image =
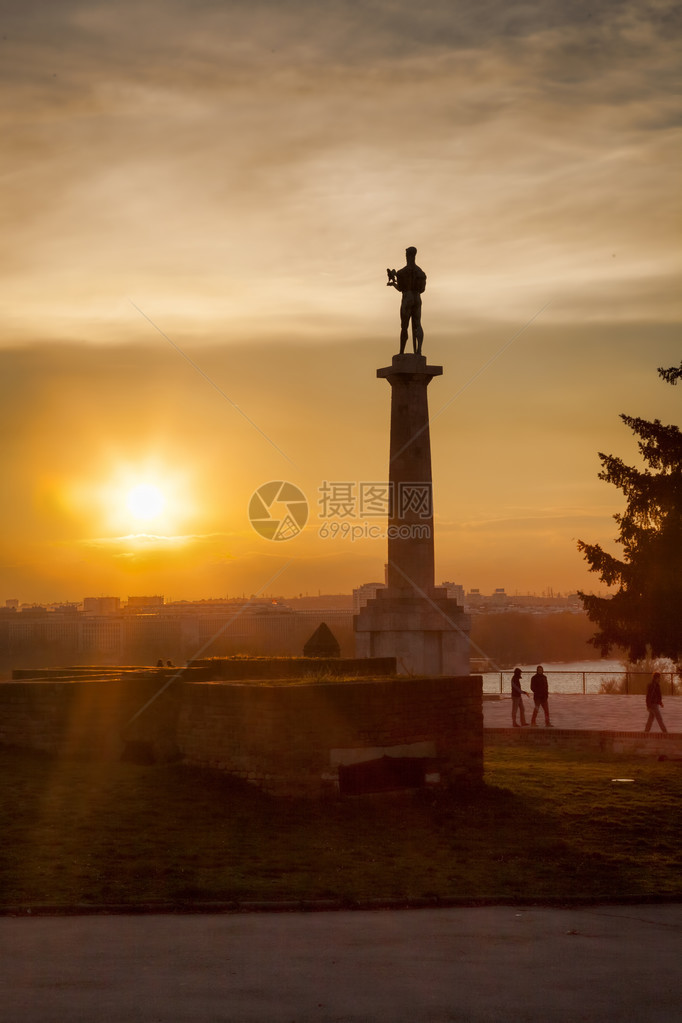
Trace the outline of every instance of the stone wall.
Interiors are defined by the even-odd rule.
[[[199,679],[205,681],[263,679],[278,680],[296,678],[320,679],[328,676],[341,677],[348,676],[357,677],[394,675],[396,671],[396,657],[327,658],[293,657],[272,658],[268,657],[217,657],[191,660],[186,669],[191,675],[192,680]]]
[[[75,758],[120,757],[128,742],[146,743],[156,759],[170,759],[176,755],[175,737],[181,686],[173,682],[158,697],[161,682],[156,671],[138,673],[122,679],[114,678],[80,681],[19,680],[0,684],[0,744],[33,749]],[[154,696],[150,709],[130,724],[131,719]]]
[[[172,672],[151,670],[85,679],[17,680],[0,684],[0,744],[35,749],[58,755],[89,758],[130,756],[144,760],[182,759],[189,763],[232,773],[277,794],[317,796],[337,793],[343,766],[384,758],[418,760],[429,783],[447,786],[482,782],[483,725],[480,676],[440,678],[373,678],[323,681],[291,680],[202,682],[175,678]]]
[[[272,792],[318,796],[337,792],[340,764],[384,757],[423,757],[432,780],[446,786],[483,781],[481,678],[466,676],[445,678],[399,678],[303,684],[293,686],[190,683],[184,688],[176,740],[187,762],[230,772]]]

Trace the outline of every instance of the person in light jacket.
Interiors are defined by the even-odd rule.
[[[514,727],[527,726],[527,722],[525,716],[525,711],[522,697],[530,695],[521,688],[521,669],[516,668],[513,673],[511,681],[512,715],[512,723]],[[520,726],[517,722],[517,716],[520,712]]]

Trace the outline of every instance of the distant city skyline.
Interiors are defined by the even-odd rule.
[[[88,611],[88,602],[92,605],[97,602],[101,604],[115,602],[121,607],[127,606],[137,608],[186,603],[191,604],[254,601],[331,601],[335,598],[342,598],[348,601],[352,600],[355,591],[366,587],[371,591],[384,584],[375,582],[362,584],[350,592],[314,593],[302,592],[291,594],[280,593],[205,595],[198,597],[186,597],[174,595],[110,594],[87,595],[79,598],[56,597],[39,601],[25,600],[20,597],[6,598],[0,603],[0,607],[20,609],[41,606],[51,608],[73,606],[82,606]],[[531,598],[548,599],[576,597],[576,591],[565,592],[549,587],[540,592],[507,591],[505,587],[498,587],[489,593],[477,587],[468,588],[444,581],[438,584],[457,590],[468,598]]]
[[[351,594],[248,599],[242,597],[165,601],[163,594],[131,595],[123,602],[115,596],[85,597],[82,602],[18,606],[18,597],[0,609],[0,671],[68,665],[125,665],[142,664],[168,666],[168,661],[177,666],[200,656],[298,656],[318,626],[324,622],[341,646],[343,656],[353,656],[355,645],[354,616],[381,584],[367,584]],[[558,658],[573,659],[587,654],[586,642],[593,631],[576,596],[516,596],[497,593],[485,596],[475,593],[465,597],[455,583],[444,583],[450,597],[462,599],[471,617],[475,659],[496,660],[513,634],[517,648],[531,658],[541,632],[543,656],[552,650]]]

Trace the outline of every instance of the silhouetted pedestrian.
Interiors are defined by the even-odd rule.
[[[162,659],[158,659],[156,665],[156,667],[163,667],[163,661]]]
[[[655,718],[658,723],[662,732],[668,732],[663,720],[659,708],[663,707],[662,696],[660,686],[660,673],[655,671],[647,688],[646,695],[646,706],[649,713],[645,728],[645,732],[649,732]]]
[[[512,715],[512,723],[514,727],[527,726],[527,722],[525,718],[525,710],[522,697],[530,695],[521,688],[521,669],[516,668],[513,673],[511,681]],[[517,724],[517,715],[520,713],[521,725]]]
[[[552,727],[549,716],[548,701],[548,681],[542,666],[539,665],[536,672],[531,679],[530,687],[534,697],[534,708],[531,720],[531,726],[535,726],[539,709],[542,708],[544,713],[546,727]]]

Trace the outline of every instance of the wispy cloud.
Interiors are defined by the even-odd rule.
[[[596,529],[603,530],[605,521],[612,518],[612,509],[604,509],[603,514],[597,514],[593,511],[588,512],[583,509],[551,509],[537,513],[521,513],[517,516],[492,517],[458,522],[454,520],[444,521],[437,519],[437,528],[445,534],[454,532],[476,534],[494,533],[498,536],[526,533],[537,537],[544,532],[569,536],[581,529]]]
[[[578,320],[593,281],[626,299],[630,316],[638,311],[637,280],[671,278],[678,248],[667,211],[677,202],[674,79],[678,63],[675,6],[667,3],[527,4],[431,2],[416,15],[408,2],[328,3],[320,17],[318,2],[178,3],[39,3],[10,7],[11,30],[3,45],[16,102],[1,114],[6,142],[0,170],[7,178],[6,243],[0,259],[13,284],[4,299],[6,313],[58,335],[74,325],[104,333],[103,320],[120,319],[122,295],[147,294],[153,316],[162,308],[168,330],[207,324],[231,342],[263,326],[322,337],[331,322],[374,324],[387,308],[377,297],[379,271],[408,236],[428,250],[429,290],[445,315],[514,316],[555,296],[550,318],[565,297]],[[657,305],[648,301],[647,316],[656,318]]]
[[[137,547],[178,546],[201,543],[207,543],[219,539],[234,537],[235,533],[221,533],[200,534],[174,535],[169,536],[146,533],[141,533],[112,537],[86,538],[77,541],[82,545],[90,547],[114,547],[122,545],[133,545]]]
[[[395,293],[384,287],[386,265],[397,265],[407,244],[416,244],[429,280],[424,304],[425,352],[445,367],[445,386],[434,381],[429,395],[433,410],[474,379],[432,426],[440,556],[452,570],[527,572],[602,507],[596,452],[614,445],[621,411],[666,417],[678,395],[660,394],[654,366],[677,363],[679,310],[678,165],[679,6],[667,0],[532,1],[432,0],[417,9],[411,0],[251,0],[62,0],[5,0],[0,48],[2,180],[0,409],[6,491],[0,544],[14,563],[14,548],[31,545],[31,577],[62,581],[69,573],[95,587],[104,572],[120,587],[135,584],[248,589],[250,570],[283,554],[252,537],[245,510],[255,487],[282,474],[281,457],[241,417],[225,417],[224,393],[302,467],[295,480],[311,497],[321,479],[382,478],[386,471],[386,396],[373,376],[397,346],[398,311]],[[104,508],[82,496],[102,481],[118,457],[134,465],[150,451],[168,474],[182,469],[184,487],[158,534],[133,535],[116,491]],[[347,587],[381,575],[384,553],[316,551],[310,531],[297,543],[292,585],[317,589],[316,564]],[[217,386],[213,391],[132,315],[127,296],[145,296],[140,306]],[[495,361],[500,345],[551,297],[551,304],[518,344]],[[10,597],[22,574],[13,570],[6,583]]]

